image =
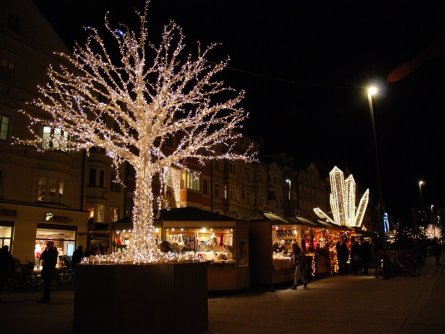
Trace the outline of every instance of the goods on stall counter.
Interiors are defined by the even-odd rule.
[[[211,252],[197,252],[197,257],[203,259],[203,260],[212,262],[217,263],[232,263],[236,262],[234,260],[229,252],[213,252],[209,251]]]

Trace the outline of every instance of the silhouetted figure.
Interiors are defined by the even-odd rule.
[[[435,258],[436,262],[436,266],[440,266],[440,258],[442,254],[442,246],[438,239],[436,237],[433,241],[433,251]]]
[[[360,239],[359,251],[360,267],[361,273],[367,275],[368,273],[368,265],[371,258],[371,248],[369,243],[362,237]]]
[[[58,252],[54,245],[54,241],[48,241],[46,248],[41,254],[40,261],[43,261],[42,266],[42,270],[41,274],[44,282],[44,288],[42,297],[37,301],[40,303],[50,303],[51,301],[50,293],[51,283],[54,277],[58,256]]]
[[[354,237],[352,238],[351,253],[351,265],[353,273],[357,276],[360,265],[360,251],[359,247],[360,247],[359,243],[356,241]]]
[[[306,256],[296,242],[295,241],[292,245],[292,257],[293,263],[295,267],[294,276],[294,280],[293,284],[292,289],[296,290],[298,285],[299,280],[300,281],[304,284],[304,288],[307,289],[307,281],[305,276]]]
[[[339,274],[346,275],[347,275],[347,267],[348,253],[348,249],[345,242],[343,241],[339,241],[336,248],[337,250],[337,255],[339,270]]]
[[[74,272],[75,270],[75,268],[78,263],[80,263],[83,258],[84,258],[83,247],[82,245],[79,245],[75,251],[73,252],[72,259],[72,268]]]
[[[9,251],[9,247],[5,244],[0,250],[0,292],[1,294],[3,290],[7,283],[9,275],[11,271],[13,265],[13,261],[12,256]]]

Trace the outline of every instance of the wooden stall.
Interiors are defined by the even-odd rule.
[[[252,286],[260,286],[276,284],[293,281],[294,269],[291,258],[292,243],[296,241],[300,244],[301,237],[309,227],[303,222],[296,220],[290,221],[272,213],[262,213],[260,216],[250,220],[249,225],[250,255],[250,274]]]

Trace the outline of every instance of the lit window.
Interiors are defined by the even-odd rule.
[[[45,149],[51,149],[49,148],[56,149],[65,150],[66,148],[66,143],[68,139],[68,133],[65,132],[60,129],[55,129],[48,127],[44,127],[43,129],[42,140],[42,148]]]
[[[119,208],[117,207],[110,207],[110,220],[112,223],[117,221],[119,218]]]
[[[95,222],[100,222],[98,223],[104,222],[104,214],[105,206],[102,204],[95,204],[91,203],[87,205],[87,211],[89,211],[89,219],[93,220]]]
[[[59,203],[63,203],[64,187],[64,183],[56,178],[52,177],[47,177],[43,176],[38,178],[37,199],[39,201],[46,202]]]
[[[182,173],[181,184],[181,188],[184,189],[184,188],[193,190],[200,191],[200,179],[199,175],[194,174],[188,171],[183,171]]]
[[[0,140],[7,140],[9,135],[9,130],[10,118],[6,116],[2,115],[0,115]]]

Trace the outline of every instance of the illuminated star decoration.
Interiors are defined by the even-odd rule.
[[[330,178],[331,191],[330,198],[330,204],[333,216],[332,218],[330,217],[318,207],[313,209],[317,216],[339,226],[354,227],[361,227],[364,215],[368,204],[369,196],[369,189],[366,190],[359,203],[357,211],[355,207],[356,183],[351,173],[348,178],[344,179],[344,174],[338,167],[334,167],[329,174]]]

